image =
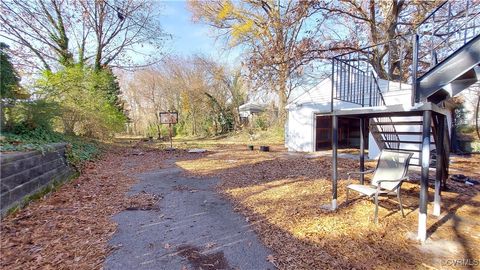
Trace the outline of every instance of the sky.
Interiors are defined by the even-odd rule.
[[[160,1],[157,3],[161,11],[162,16],[159,20],[164,30],[173,36],[171,40],[167,44],[167,54],[180,55],[187,56],[197,54],[201,54],[212,57],[215,60],[228,64],[232,66],[237,65],[240,61],[241,48],[237,48],[230,50],[225,49],[226,45],[223,40],[216,40],[213,32],[211,26],[201,23],[194,23],[192,19],[192,13],[188,10],[186,1],[175,0],[177,1]],[[290,94],[293,98],[301,94],[306,90],[300,87]],[[306,85],[307,89],[312,85]],[[251,98],[257,99],[255,96]]]
[[[172,35],[172,39],[166,43],[166,47],[167,53],[182,55],[187,55],[202,54],[224,62],[232,64],[237,60],[240,53],[240,49],[225,50],[226,45],[223,40],[216,40],[211,27],[202,23],[194,23],[192,19],[192,13],[188,10],[186,1],[160,1],[157,3],[161,11],[162,16],[159,19],[163,28],[168,34]]]

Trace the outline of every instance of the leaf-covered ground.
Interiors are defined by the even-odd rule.
[[[127,196],[127,192],[136,181],[132,176],[133,174],[161,167],[163,159],[181,155],[185,152],[179,152],[172,154],[160,151],[136,148],[112,148],[101,160],[87,164],[81,176],[74,180],[65,184],[58,190],[31,204],[18,212],[3,219],[1,223],[1,244],[0,269],[100,269],[109,250],[107,243],[116,230],[116,225],[111,218],[115,213],[125,209],[150,209],[161,198],[148,194],[141,194],[134,196]]]
[[[339,169],[342,179],[339,185],[339,209],[336,213],[325,210],[320,206],[329,204],[331,196],[331,158],[289,154],[279,149],[271,153],[253,152],[241,148],[231,149],[221,150],[197,160],[186,160],[176,163],[190,174],[209,176],[218,176],[224,180],[218,191],[231,199],[254,227],[265,244],[274,251],[276,264],[281,269],[376,269],[450,268],[448,259],[468,259],[474,264],[480,257],[480,253],[477,247],[480,246],[480,188],[467,186],[450,181],[450,190],[443,193],[443,215],[439,218],[429,216],[428,223],[430,238],[425,246],[421,246],[414,240],[417,229],[419,182],[406,183],[402,188],[402,196],[406,210],[406,218],[402,218],[395,199],[387,200],[383,199],[381,203],[379,226],[372,223],[374,204],[367,199],[357,199],[345,205],[346,171],[358,171],[358,161],[342,158]],[[474,156],[470,158],[455,159],[451,169],[477,178],[480,165],[480,156]],[[430,189],[430,200],[433,200],[433,189]],[[369,162],[368,166],[373,167],[375,162]],[[411,174],[414,179],[417,174],[413,171]],[[433,212],[430,204],[429,213]]]
[[[176,165],[195,176],[216,176],[223,180],[217,190],[230,199],[256,231],[265,245],[275,252],[267,259],[281,269],[371,269],[451,268],[447,259],[463,259],[478,260],[480,241],[480,186],[470,187],[450,181],[450,190],[443,193],[443,212],[440,218],[429,216],[428,222],[430,237],[426,245],[419,245],[413,238],[416,233],[417,226],[419,186],[416,182],[406,183],[402,188],[407,217],[402,218],[395,200],[382,200],[379,226],[373,223],[373,202],[358,198],[345,205],[345,175],[347,171],[358,170],[358,164],[355,160],[341,159],[340,170],[342,180],[339,185],[339,209],[336,213],[325,210],[320,206],[329,204],[331,196],[331,166],[330,157],[287,153],[277,145],[268,153],[246,150],[244,146],[229,145],[216,148],[205,154],[189,154],[180,150],[173,153],[145,148],[113,148],[99,161],[88,164],[80,177],[64,185],[57,191],[31,204],[21,211],[2,220],[0,269],[99,269],[111,248],[107,244],[116,230],[116,225],[111,219],[113,215],[125,209],[151,209],[160,198],[146,193],[130,198],[126,193],[135,182],[133,174],[163,167],[165,159],[176,158]],[[463,173],[479,180],[480,156],[471,157],[453,158],[452,173]],[[369,162],[367,166],[374,166],[374,162]],[[434,191],[430,188],[430,200]]]

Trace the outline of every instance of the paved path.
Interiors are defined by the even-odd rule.
[[[177,270],[190,269],[275,269],[266,259],[270,252],[264,247],[243,217],[234,211],[230,203],[215,193],[214,189],[217,179],[205,179],[187,178],[181,175],[181,169],[175,167],[173,161],[169,161],[169,168],[139,175],[140,182],[132,188],[131,193],[147,192],[164,196],[159,202],[159,209],[146,211],[124,211],[116,215],[114,219],[119,224],[118,229],[110,243],[116,247],[106,260],[104,269],[173,269]]]

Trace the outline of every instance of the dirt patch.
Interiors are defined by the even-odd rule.
[[[125,204],[125,210],[130,211],[140,210],[142,211],[159,210],[158,201],[159,201],[161,197],[159,195],[147,193],[142,191],[141,193],[130,196],[127,198],[127,202]]]
[[[195,269],[212,270],[229,269],[233,269],[229,265],[225,257],[224,256],[223,252],[219,252],[210,254],[203,254],[199,248],[193,246],[187,245],[179,246],[177,250],[179,255],[187,259],[191,265]]]
[[[450,166],[451,174],[462,173],[469,177],[478,181],[480,181],[480,154],[473,154],[469,156],[456,156],[452,158],[451,157],[451,162]]]
[[[197,190],[185,185],[177,185],[173,187],[174,192],[175,191],[184,192],[189,192],[193,193],[199,191]]]

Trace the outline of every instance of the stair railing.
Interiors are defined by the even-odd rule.
[[[334,99],[355,104],[365,107],[385,106],[386,104],[383,92],[389,92],[390,83],[388,82],[385,87],[381,87],[378,72],[382,72],[384,77],[397,78],[401,89],[401,85],[409,75],[403,74],[401,68],[394,68],[395,65],[400,66],[404,63],[408,41],[405,37],[404,39],[394,40],[350,53],[340,55],[334,58],[332,67],[334,76],[332,76],[332,112]],[[391,125],[378,126],[376,131],[382,134],[381,136],[387,141],[383,146],[393,149],[399,149],[400,143],[400,139],[398,134],[396,134],[396,129],[391,117],[383,117],[383,122],[391,123]],[[375,52],[383,51],[391,47],[402,48],[394,53],[387,52],[375,70],[371,65],[371,61],[376,61]],[[403,46],[396,46],[401,42]]]
[[[386,104],[377,76],[374,71],[369,66],[368,62],[365,58],[372,54],[368,51],[363,57],[361,51],[354,54],[349,54],[348,57],[334,59],[335,62],[334,67],[336,71],[334,79],[334,86],[332,89],[332,104],[334,99],[352,103],[366,107],[385,106]],[[385,146],[391,149],[399,149],[400,143],[400,139],[391,117],[385,117],[376,120],[392,124],[379,126],[378,125],[377,130],[386,141]]]
[[[400,139],[395,127],[394,123],[391,117],[381,117],[376,119],[377,121],[381,122],[388,123],[388,125],[379,125],[378,128],[381,133],[383,137],[387,142],[385,143],[388,148],[393,149],[400,149]],[[373,100],[379,103],[379,105],[375,104],[374,106],[387,105],[384,98],[377,80],[373,73],[372,75],[377,95],[377,97]]]
[[[332,60],[332,93],[331,100],[333,105],[334,100],[338,100],[353,103],[363,107],[368,106],[381,106],[381,96],[375,87],[375,83],[378,85],[381,79],[387,80],[391,82],[398,82],[399,90],[402,90],[403,85],[410,82],[411,75],[412,49],[412,40],[413,35],[405,35],[389,41],[336,56]],[[391,85],[389,82],[385,87],[380,87],[381,92],[389,92]]]
[[[332,87],[332,101],[335,99],[360,105],[364,107],[366,103],[365,94],[369,95],[370,88],[365,87],[368,83],[367,79],[368,71],[362,69],[361,62],[350,56],[345,59],[338,58],[334,59],[335,78],[333,78],[334,87]]]
[[[443,3],[423,21],[417,27],[414,34],[413,55],[413,79],[412,77],[414,95],[411,103],[420,102],[420,94],[417,90],[417,81],[424,76],[438,64],[446,59],[456,51],[480,34],[480,1],[466,0],[468,1],[447,1]]]

